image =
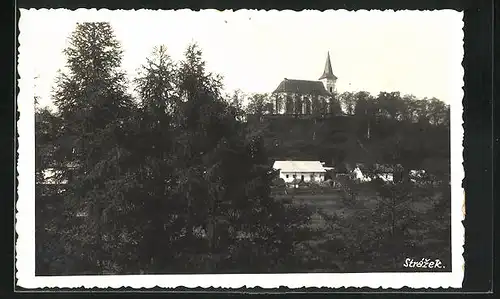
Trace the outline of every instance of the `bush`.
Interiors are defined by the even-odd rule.
[[[284,179],[280,178],[277,178],[272,181],[272,185],[276,187],[286,187],[286,183]]]

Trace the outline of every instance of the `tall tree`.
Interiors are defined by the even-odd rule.
[[[170,221],[179,213],[174,202],[166,200],[172,196],[172,182],[175,178],[173,175],[175,167],[175,162],[172,155],[176,129],[175,116],[179,111],[180,100],[177,91],[177,67],[168,54],[166,47],[162,45],[154,48],[152,53],[141,68],[138,76],[135,80],[136,88],[139,95],[140,105],[135,124],[135,138],[136,144],[134,152],[138,166],[138,183],[140,187],[135,194],[138,201],[135,215],[136,227],[140,227],[142,234],[139,246],[140,253],[138,258],[143,270],[153,272],[158,272],[164,269],[174,256],[165,251],[172,246],[168,243],[172,238],[172,228],[177,226]]]
[[[177,184],[174,188],[176,195],[172,197],[186,205],[185,224],[185,234],[182,238],[190,241],[184,244],[184,261],[191,260],[196,252],[201,253],[201,257],[202,271],[249,271],[257,269],[268,270],[273,267],[283,266],[280,256],[289,256],[294,241],[292,237],[296,223],[307,222],[307,218],[288,210],[270,196],[270,183],[274,176],[264,149],[261,136],[243,123],[238,121],[230,106],[220,95],[220,83],[217,78],[205,71],[200,49],[196,45],[192,45],[186,51],[185,60],[181,62],[179,70],[179,94],[186,96],[178,114],[179,126],[175,156],[179,164],[175,172]],[[287,239],[286,246],[279,244],[279,236]],[[274,221],[262,221],[266,217]],[[242,263],[251,259],[252,263]],[[199,228],[203,233],[196,233]]]
[[[77,211],[83,209],[88,212],[89,218],[80,225],[73,227],[79,232],[71,234],[77,238],[73,248],[82,252],[87,263],[79,271],[119,271],[113,264],[119,262],[120,258],[118,246],[126,228],[118,220],[118,216],[125,212],[127,192],[133,182],[126,165],[129,161],[130,155],[125,143],[127,134],[126,125],[134,109],[131,97],[126,93],[125,76],[120,69],[122,53],[121,48],[109,23],[79,23],[69,39],[69,45],[64,51],[67,58],[67,71],[60,75],[54,94],[54,99],[62,123],[58,143],[60,156],[59,167],[68,182],[66,196],[70,209],[70,215],[74,216]]]
[[[177,124],[175,149],[173,153],[176,164],[174,174],[173,199],[180,203],[185,213],[178,216],[177,220],[182,226],[184,233],[180,235],[176,243],[180,246],[176,250],[179,255],[177,268],[187,261],[200,257],[200,267],[208,271],[213,270],[214,266],[206,263],[197,253],[208,253],[208,262],[214,261],[212,254],[216,253],[217,225],[219,218],[217,206],[220,199],[219,192],[222,192],[221,179],[218,170],[221,165],[221,157],[220,152],[226,145],[234,129],[236,117],[226,100],[221,95],[221,83],[218,77],[206,72],[201,49],[194,43],[188,47],[185,53],[185,59],[180,62],[178,77],[178,94],[183,97],[175,120]],[[196,231],[205,232],[200,234]],[[194,268],[196,263],[192,262]]]

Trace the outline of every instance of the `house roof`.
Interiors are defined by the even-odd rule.
[[[369,170],[369,166],[363,163],[356,163],[355,166],[355,168],[360,169],[358,170],[364,171]]]
[[[273,167],[274,169],[278,169],[282,172],[312,172],[319,173],[326,172],[323,166],[320,161],[275,161]]]
[[[325,79],[329,79],[336,80],[337,78],[333,73],[331,64],[329,52],[328,51],[327,58],[325,65],[325,68],[323,74],[319,79],[320,80]]]
[[[396,167],[386,164],[377,164],[369,165],[362,163],[356,163],[356,167],[362,171],[372,170],[373,171],[377,172],[388,173],[393,172]]]
[[[392,165],[382,164],[375,164],[374,167],[376,171],[383,172],[393,172],[395,167],[391,166]]]
[[[326,96],[331,95],[325,88],[321,81],[315,81],[303,80],[289,79],[285,78],[279,85],[274,92],[275,93],[286,92],[302,94],[321,95]]]
[[[67,180],[63,179],[62,180],[58,177],[59,175],[59,173],[53,169],[49,168],[50,169],[46,169],[42,172],[43,174],[43,183],[46,184],[67,184]]]

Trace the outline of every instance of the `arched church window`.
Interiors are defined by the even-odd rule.
[[[303,105],[301,96],[296,96],[295,99],[295,113],[298,114],[302,114],[303,110],[302,112],[302,107]]]
[[[320,102],[321,104],[321,110],[320,110],[322,114],[326,114],[328,111],[328,103],[325,98],[322,98]]]
[[[304,98],[303,107],[303,114],[311,114],[311,101],[309,97],[305,96]]]
[[[275,98],[275,102],[274,113],[279,114],[281,109],[281,103],[280,99],[276,94]]]
[[[293,112],[294,105],[293,100],[292,98],[288,96],[286,99],[285,109],[285,113],[290,114],[294,113]]]
[[[311,113],[315,114],[319,113],[320,109],[320,104],[319,95],[318,97],[317,95],[312,98],[311,107]]]

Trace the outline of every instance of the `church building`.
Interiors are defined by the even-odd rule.
[[[292,114],[296,115],[325,114],[332,113],[332,104],[336,91],[335,85],[338,78],[333,73],[329,53],[328,53],[323,73],[319,79],[314,81],[290,79],[285,78],[279,85],[273,93],[273,108],[275,114]]]

